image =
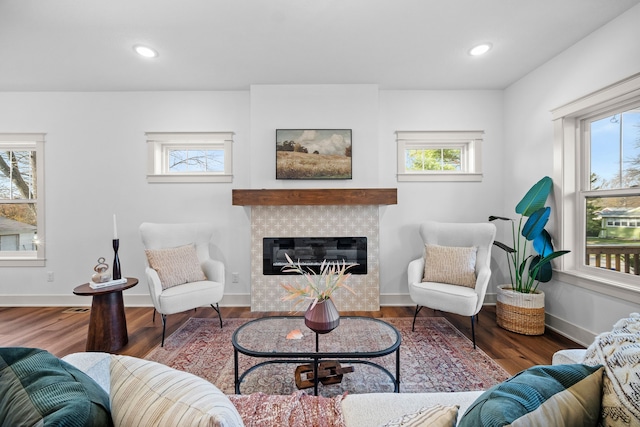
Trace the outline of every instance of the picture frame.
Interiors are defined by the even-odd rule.
[[[276,129],[276,179],[316,180],[333,179],[352,179],[352,129]]]

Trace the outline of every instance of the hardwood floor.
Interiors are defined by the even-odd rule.
[[[0,307],[0,346],[18,346],[43,348],[60,357],[70,353],[84,351],[85,347],[90,312],[75,312],[64,307]],[[542,336],[525,336],[509,332],[497,326],[494,306],[487,306],[480,311],[479,321],[476,325],[476,340],[478,347],[486,353],[512,374],[537,364],[550,364],[553,353],[561,349],[583,347],[554,332],[548,331]],[[126,312],[129,343],[117,353],[134,356],[143,357],[161,342],[162,323],[159,316],[152,322],[153,309],[148,307],[127,307]],[[190,317],[217,317],[216,313],[210,308],[201,308],[196,311],[192,311],[168,316],[167,337]],[[414,307],[383,307],[379,312],[342,312],[341,315],[358,315],[378,317],[413,317]],[[420,311],[419,316],[443,316],[467,336],[471,337],[470,318],[451,314],[433,311],[426,308]],[[252,312],[248,307],[221,307],[223,318],[252,318],[283,313]]]

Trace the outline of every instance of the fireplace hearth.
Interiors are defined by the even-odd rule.
[[[276,275],[297,274],[283,272],[282,268],[287,264],[286,253],[295,262],[318,273],[322,264],[325,260],[329,262],[343,264],[357,264],[348,271],[352,274],[367,274],[367,237],[264,237],[263,242],[263,275]]]

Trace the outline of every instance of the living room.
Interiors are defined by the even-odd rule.
[[[30,81],[28,72],[2,76],[0,87],[0,133],[45,133],[44,184],[45,226],[37,232],[47,260],[40,266],[0,267],[1,306],[89,306],[90,298],[72,295],[73,288],[88,281],[100,256],[111,263],[114,213],[120,242],[119,255],[124,276],[144,278],[144,252],[138,229],[142,222],[209,222],[215,224],[214,246],[227,271],[226,287],[221,306],[250,306],[251,287],[251,207],[232,206],[232,189],[291,188],[397,188],[398,204],[379,207],[379,303],[384,306],[412,306],[407,289],[407,264],[423,252],[417,226],[427,219],[458,222],[484,222],[491,214],[513,215],[513,207],[531,185],[546,174],[560,185],[551,110],[640,73],[640,58],[635,41],[639,39],[640,6],[629,0],[618,15],[541,63],[529,64],[529,69],[504,86],[487,87],[479,78],[476,85],[452,87],[389,87],[369,79],[317,82],[304,81],[270,82],[267,78],[244,87],[168,90],[122,83],[118,89],[105,89],[100,83],[121,70],[94,71],[95,86],[72,86],[75,76],[66,74],[59,85]],[[398,182],[396,132],[409,130],[482,131],[482,180],[471,182]],[[149,183],[147,132],[206,132],[233,132],[233,180],[227,183]],[[546,292],[546,325],[582,344],[588,344],[598,332],[608,331],[619,317],[638,310],[640,299],[637,288],[608,286],[598,289],[562,275],[541,287]],[[351,129],[353,133],[353,172],[351,180],[277,180],[275,174],[275,129]],[[496,286],[509,280],[502,253],[493,252],[493,275],[485,303],[495,303]],[[144,282],[124,293],[126,306],[151,306]],[[14,44],[20,40],[11,23],[13,2],[7,2],[1,19]],[[133,75],[154,77],[156,64],[150,61],[140,65],[127,64]],[[37,62],[55,75],[55,63],[67,59],[45,57]],[[238,73],[252,65],[250,61],[227,65]],[[158,41],[159,61],[166,56]],[[509,234],[506,229],[499,229],[499,239]],[[575,250],[569,242],[562,242],[565,249]],[[31,10],[40,20],[47,17]],[[477,67],[469,58],[467,67]],[[506,63],[505,68],[522,64]]]

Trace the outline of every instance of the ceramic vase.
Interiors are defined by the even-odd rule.
[[[328,299],[326,300],[318,301],[313,308],[311,303],[305,314],[305,325],[313,331],[319,334],[324,334],[329,332],[336,328],[339,324],[340,318],[339,313],[332,300]]]

